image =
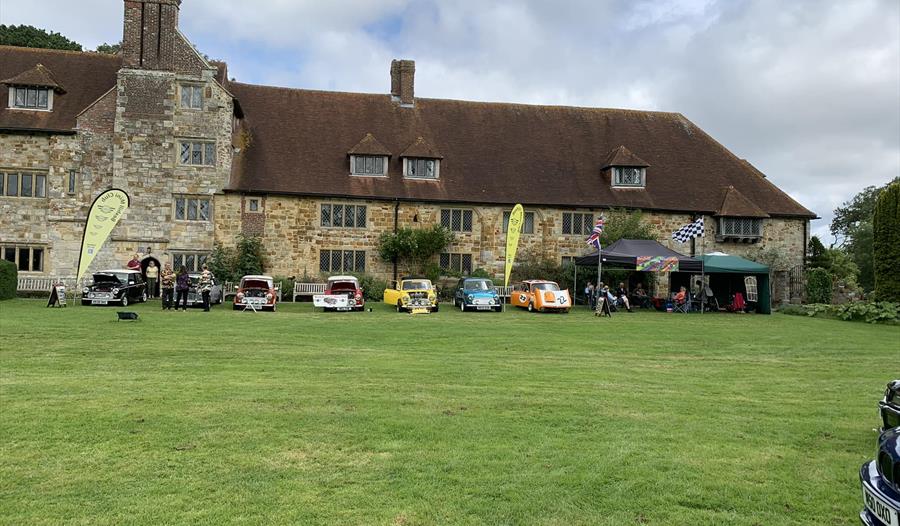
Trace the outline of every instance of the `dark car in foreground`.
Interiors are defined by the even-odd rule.
[[[900,427],[895,427],[882,432],[878,440],[878,445],[875,459],[863,465],[859,473],[863,494],[864,507],[860,514],[860,521],[867,526],[900,526]]]
[[[896,427],[900,427],[900,379],[896,379],[888,383],[884,397],[879,403],[880,414],[882,418],[883,430],[890,429]]]
[[[124,307],[133,302],[145,302],[147,298],[146,285],[140,272],[135,270],[125,269],[99,271],[93,274],[93,279],[91,284],[83,288],[81,301],[83,305],[98,305],[117,304]]]

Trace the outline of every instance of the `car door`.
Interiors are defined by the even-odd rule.
[[[515,286],[510,298],[510,302],[513,306],[522,307],[526,307],[528,303],[528,285],[524,283],[520,283]]]

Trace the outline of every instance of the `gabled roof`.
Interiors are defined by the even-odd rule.
[[[29,77],[37,74],[35,70],[39,64],[50,73],[52,80],[60,87],[65,86],[65,92],[54,95],[52,111],[28,111],[8,109],[8,97],[0,95],[0,129],[15,130],[37,130],[55,132],[73,132],[76,126],[76,116],[117,84],[117,73],[121,66],[121,55],[28,48],[0,45],[0,77],[12,81],[27,72]]]
[[[373,155],[390,156],[391,152],[374,137],[371,133],[367,133],[355,146],[348,151],[348,155]]]
[[[10,86],[28,86],[50,88],[59,93],[65,93],[65,89],[62,86],[54,77],[51,71],[47,67],[42,64],[38,63],[31,69],[24,71],[13,77],[0,81],[0,83]]]
[[[605,169],[611,167],[648,167],[651,165],[637,156],[623,145],[621,145],[610,152],[602,169]]]
[[[810,218],[816,216],[748,167],[742,161],[679,113],[496,103],[417,98],[414,108],[400,107],[388,95],[332,92],[270,87],[231,82],[226,86],[240,101],[246,116],[242,124],[252,138],[252,146],[235,155],[229,190],[262,193],[489,204],[512,206],[618,207],[714,214],[722,204],[721,188],[729,185],[770,215]],[[443,157],[439,179],[425,186],[403,179],[400,155],[389,160],[389,177],[365,178],[349,176],[347,149],[371,132],[387,150],[411,155],[410,146],[425,136]],[[637,152],[654,171],[642,192],[617,192],[599,173],[612,151],[623,144]]]
[[[424,137],[418,136],[415,141],[400,154],[400,158],[419,158],[440,159],[443,157],[432,144],[424,139]]]
[[[770,216],[765,211],[742,195],[734,186],[729,186],[723,189],[721,203],[715,214],[719,216],[764,218]]]

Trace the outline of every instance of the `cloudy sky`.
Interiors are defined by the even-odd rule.
[[[229,75],[243,82],[321,89],[383,93],[389,91],[389,63],[392,58],[416,59],[416,95],[427,97],[680,111],[738,155],[751,161],[789,194],[823,218],[813,223],[813,230],[827,241],[832,209],[867,185],[881,185],[900,174],[900,2],[893,0],[522,0],[517,2],[470,0],[332,0],[183,0],[180,27],[204,54],[229,62]],[[89,48],[121,39],[122,0],[43,0],[41,10],[22,0],[0,0],[0,24],[29,24],[57,31]]]

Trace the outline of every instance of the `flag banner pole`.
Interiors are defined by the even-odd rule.
[[[705,271],[705,266],[703,258],[705,245],[704,238],[704,234],[702,233],[698,238],[700,242],[701,262],[701,284],[702,288],[701,293],[701,314],[705,314],[705,307],[707,299],[705,294],[706,290]],[[702,221],[702,214],[701,219]]]

